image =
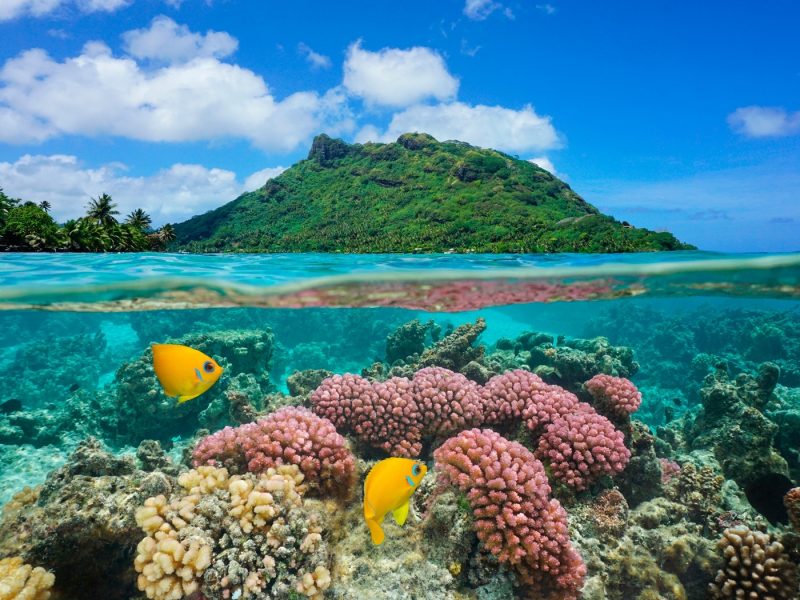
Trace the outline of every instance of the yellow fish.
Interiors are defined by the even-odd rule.
[[[384,541],[384,534],[381,525],[387,513],[392,512],[396,523],[402,526],[405,522],[408,514],[410,498],[427,472],[427,468],[424,463],[410,459],[393,457],[382,460],[371,469],[365,481],[364,488],[364,515],[374,544],[379,545]]]
[[[217,362],[200,351],[182,345],[170,344],[152,344],[154,370],[167,396],[178,398],[178,404],[182,403],[197,397],[207,391],[219,378],[222,374],[223,370]]]

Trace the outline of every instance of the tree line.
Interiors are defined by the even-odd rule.
[[[123,252],[156,251],[164,250],[175,238],[174,226],[167,224],[156,230],[151,227],[151,217],[142,209],[134,209],[121,223],[117,218],[117,205],[109,195],[104,193],[88,202],[85,216],[58,224],[50,214],[51,203],[44,201],[39,203],[8,197],[0,187],[0,250],[7,251]]]

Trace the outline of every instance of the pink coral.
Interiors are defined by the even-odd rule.
[[[674,477],[679,475],[681,471],[680,465],[676,462],[666,458],[659,458],[661,469],[661,483],[665,485],[669,483]]]
[[[622,471],[630,460],[630,451],[625,447],[623,434],[617,430],[609,420],[598,414],[587,403],[580,403],[575,412],[566,414],[549,425],[539,440],[536,455],[539,459],[548,461],[554,477],[579,490],[584,490],[594,481],[605,474],[613,475]]]
[[[201,440],[193,452],[194,465],[219,464],[235,469],[245,465],[248,472],[260,472],[282,464],[296,464],[311,487],[317,487],[323,494],[338,495],[347,495],[353,483],[355,471],[354,457],[347,447],[344,439],[336,430],[331,422],[314,414],[305,408],[285,407],[254,423],[249,423],[236,428],[226,428]]]
[[[586,570],[584,563],[570,543],[566,512],[557,500],[548,498],[551,490],[542,464],[532,453],[519,443],[511,442],[492,430],[471,429],[447,440],[433,455],[442,481],[455,485],[466,495],[474,514],[476,532],[482,544],[502,562],[511,565],[519,575],[520,581],[542,595],[550,593],[559,598],[577,598]]]
[[[325,379],[311,395],[310,399],[316,413],[320,416],[329,419],[339,431],[346,432],[351,430],[365,419],[369,419],[375,403],[375,393],[372,383],[364,377],[347,373],[343,375],[334,375]]]
[[[784,503],[791,523],[796,532],[800,532],[800,487],[796,487],[789,490],[784,497]]]
[[[605,412],[614,417],[624,417],[638,410],[642,400],[642,396],[638,389],[630,380],[605,374],[598,374],[584,384],[586,389],[594,399],[597,407],[601,412]]]
[[[463,375],[440,367],[426,367],[416,372],[413,378],[414,393],[424,435],[449,435],[466,428],[481,424],[482,418],[480,386]]]

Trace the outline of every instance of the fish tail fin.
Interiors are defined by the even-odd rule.
[[[378,545],[382,544],[385,538],[384,533],[380,525],[376,521],[371,519],[367,519],[366,522],[370,531],[371,536],[373,544]]]

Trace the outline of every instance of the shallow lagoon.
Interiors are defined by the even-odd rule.
[[[0,557],[17,556],[56,575],[53,590],[65,598],[205,597],[210,598],[450,598],[577,597],[618,599],[736,597],[736,590],[759,585],[757,571],[732,575],[723,569],[743,546],[755,549],[772,571],[761,597],[794,598],[800,542],[789,517],[800,516],[800,497],[786,508],[783,496],[800,482],[800,257],[682,253],[663,255],[590,256],[90,255],[5,255],[0,268],[0,360],[7,379],[0,406],[0,501],[7,503],[0,529]],[[311,409],[306,420],[277,420],[275,429],[317,427],[322,415],[332,418],[353,466],[327,472],[320,457],[301,474],[273,473],[285,486],[273,496],[268,522],[253,527],[233,518],[231,483],[258,486],[259,477],[233,455],[215,456],[217,472],[189,470],[199,437],[262,419],[288,406]],[[532,425],[524,407],[493,418],[486,407],[516,394],[527,408],[532,401],[519,391],[519,381],[542,381],[541,398],[574,397],[622,438],[627,456],[595,469],[602,453],[572,460],[586,485],[576,485],[542,441],[564,415]],[[545,517],[532,498],[514,503],[517,516],[487,524],[480,477],[460,485],[449,475],[446,452],[434,453],[453,437],[492,453],[490,446],[515,442],[512,463],[541,474],[536,496],[557,501],[565,518]],[[388,456],[387,451],[423,460],[431,470],[413,497],[411,516],[401,529],[387,518],[385,544],[373,548],[361,512],[362,481],[374,462]],[[450,416],[434,410],[392,421],[374,405],[365,422],[319,400],[327,378],[340,373],[363,374],[368,389],[406,382],[414,403],[434,386]],[[179,407],[164,396],[152,370],[148,345],[169,340],[201,349],[225,366],[225,376],[208,393]],[[583,385],[600,373],[631,381],[642,394],[639,409],[629,415]],[[148,502],[181,547],[160,560],[142,539],[158,539],[135,515]],[[210,564],[185,563],[179,576],[146,564],[175,563],[207,546]],[[520,534],[524,518],[530,519],[529,529],[559,543],[553,550]],[[185,528],[176,526],[170,507],[183,503]],[[480,439],[457,437],[473,427],[492,431]],[[386,445],[418,434],[418,446]],[[435,385],[416,372],[439,368]],[[514,488],[506,479],[507,496],[488,503],[503,507]],[[568,526],[568,538],[552,533],[555,522]]]

